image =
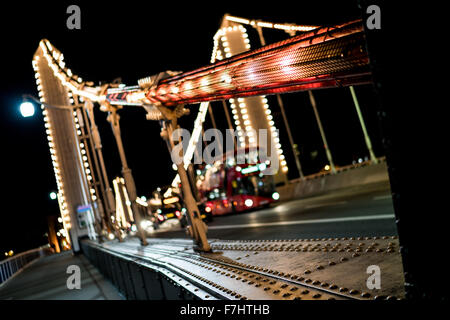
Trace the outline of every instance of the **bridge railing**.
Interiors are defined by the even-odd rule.
[[[20,253],[12,257],[0,262],[0,285],[4,284],[5,282],[23,268],[33,261],[39,258],[48,254],[52,253],[52,249],[48,247],[42,247],[34,249],[24,252]]]

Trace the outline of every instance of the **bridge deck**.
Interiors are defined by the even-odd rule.
[[[123,298],[112,285],[97,270],[85,257],[81,255],[73,256],[71,252],[65,252],[59,254],[43,257],[27,266],[13,278],[0,287],[0,300],[10,300],[14,299],[25,300],[120,300]],[[75,289],[69,290],[66,284],[67,278],[71,275],[66,273],[68,265],[76,265],[80,267],[81,275],[81,290]]]

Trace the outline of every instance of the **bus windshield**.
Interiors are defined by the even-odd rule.
[[[270,197],[274,191],[274,186],[272,180],[272,176],[265,175],[259,174],[261,175],[249,175],[238,178],[232,182],[233,195],[248,195],[266,197]]]

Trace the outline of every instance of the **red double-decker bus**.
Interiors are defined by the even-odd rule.
[[[273,176],[261,173],[267,168],[267,163],[243,164],[233,164],[235,162],[225,161],[223,162],[218,162],[213,165],[208,165],[202,170],[197,170],[197,186],[205,206],[205,210],[215,215],[221,215],[230,213],[247,211],[256,208],[268,206],[279,199],[279,195],[276,191]]]

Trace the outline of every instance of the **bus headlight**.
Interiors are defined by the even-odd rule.
[[[246,205],[244,206],[251,207],[253,204],[253,200],[249,199],[246,199],[244,203]]]
[[[272,197],[274,200],[278,200],[280,197],[280,196],[278,192],[274,192],[272,195]]]

